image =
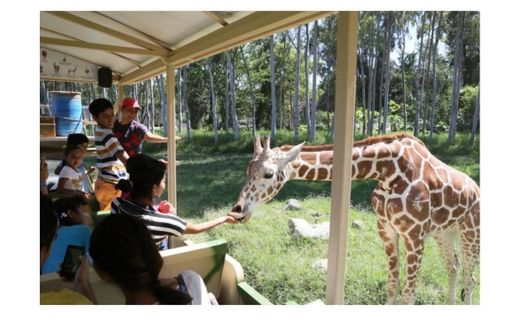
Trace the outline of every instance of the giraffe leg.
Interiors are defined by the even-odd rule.
[[[462,248],[463,256],[462,260],[463,270],[463,277],[465,294],[464,301],[467,305],[472,303],[472,294],[475,283],[475,279],[473,275],[474,268],[477,263],[479,258],[480,244],[479,216],[473,216],[476,214],[471,214],[466,216],[460,226],[461,230]]]
[[[405,236],[404,240],[406,252],[407,274],[403,291],[402,304],[415,304],[415,289],[417,277],[419,271],[423,253],[424,245],[423,237],[419,238],[412,239]]]
[[[449,304],[455,304],[455,291],[456,277],[459,266],[458,258],[455,252],[454,244],[456,235],[459,227],[455,226],[447,230],[439,233],[434,236],[434,238],[438,245],[444,257],[448,273],[449,279]]]
[[[387,221],[382,218],[379,218],[378,223],[378,228],[379,234],[383,242],[388,259],[388,274],[387,297],[387,304],[396,304],[397,295],[399,288],[399,265],[398,267],[399,260],[398,239],[399,237],[397,233],[388,225]]]

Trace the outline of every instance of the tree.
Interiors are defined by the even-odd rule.
[[[465,12],[459,12],[457,18],[457,35],[455,41],[455,47],[453,75],[453,88],[451,104],[450,115],[449,128],[448,141],[451,145],[454,141],[456,132],[457,124],[457,116],[459,96],[461,81],[462,51],[463,51],[462,44],[463,46],[464,28],[464,22]]]
[[[308,132],[311,127],[310,122],[310,118],[309,95],[309,79],[308,66],[309,46],[310,42],[309,35],[309,31],[308,24],[305,24],[306,41],[304,59],[305,82],[305,92],[304,96],[305,104],[305,112],[304,114],[307,128]]]
[[[432,143],[433,134],[435,130],[435,120],[436,106],[437,90],[436,67],[437,51],[439,39],[441,35],[442,25],[442,19],[443,15],[441,11],[439,18],[435,39],[435,43],[433,49],[433,63],[432,72],[433,76],[432,85],[432,106],[430,126],[429,142]]]
[[[254,87],[253,82],[250,71],[248,61],[247,61],[243,51],[243,47],[240,47],[240,51],[242,56],[245,68],[249,86],[249,90],[251,102],[252,110],[251,117],[252,115],[252,128],[253,136],[257,135],[256,134],[256,99],[254,91]]]
[[[274,140],[276,137],[276,95],[275,66],[274,43],[274,37],[272,34],[269,39],[270,49],[270,65],[271,77],[270,75],[271,83],[271,138]]]
[[[235,82],[234,59],[234,54],[232,59],[230,51],[226,51],[226,56],[228,67],[229,72],[231,104],[231,109],[233,124],[232,122],[233,127],[234,141],[238,141],[239,137],[238,116],[237,117],[236,105]]]
[[[211,112],[212,120],[214,135],[214,143],[218,143],[218,125],[217,121],[216,102],[215,87],[214,85],[212,67],[212,58],[208,58],[207,60],[209,79],[210,79],[211,95]]]
[[[477,127],[479,120],[480,102],[479,97],[480,99],[480,87],[477,93],[477,96],[475,104],[475,108],[473,117],[472,126],[472,131],[470,139],[470,143],[471,147],[474,143],[474,141],[477,131]]]
[[[421,76],[424,77],[424,69],[421,69],[421,65],[423,65],[423,56],[422,52],[423,46],[423,41],[426,21],[426,13],[422,13],[421,26],[418,30],[420,37],[420,45],[418,54],[418,58],[414,82],[416,94],[414,98],[415,115],[414,124],[414,136],[418,136],[419,130],[419,124],[421,105],[422,92],[419,91],[419,81]]]
[[[312,100],[310,116],[311,120],[311,127],[309,131],[309,137],[310,141],[314,141],[316,137],[316,126],[317,92],[317,62],[318,56],[317,58],[318,44],[318,23],[316,20],[314,23],[313,30],[314,34],[313,39],[313,65],[312,88]]]
[[[186,141],[189,143],[191,140],[191,126],[190,111],[188,105],[188,98],[187,94],[188,84],[188,69],[189,65],[180,69],[181,73],[181,78],[183,82],[184,102],[183,107],[186,119],[186,133],[187,131]]]
[[[300,70],[300,64],[301,42],[301,26],[298,26],[297,30],[296,57],[295,77],[294,98],[293,114],[294,136],[294,143],[297,144],[298,142],[299,120],[299,92]]]

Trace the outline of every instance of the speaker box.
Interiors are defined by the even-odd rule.
[[[102,87],[109,88],[112,86],[112,71],[110,68],[102,67],[98,69],[98,86]]]

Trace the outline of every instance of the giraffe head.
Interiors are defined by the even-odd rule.
[[[259,136],[256,135],[254,141],[254,152],[252,160],[249,163],[247,169],[247,179],[230,214],[231,215],[242,222],[247,221],[258,206],[269,201],[275,197],[288,180],[290,167],[289,163],[297,158],[302,148],[304,143],[298,145],[293,147],[288,151],[282,151],[278,148],[270,149],[270,139],[267,135],[261,141]]]

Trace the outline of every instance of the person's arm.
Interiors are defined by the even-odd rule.
[[[169,140],[167,138],[156,134],[154,134],[151,132],[146,132],[144,136],[144,140],[147,142],[152,143],[165,143]]]
[[[40,191],[43,195],[47,195],[48,193],[47,185],[47,181],[49,174],[48,167],[47,163],[44,158],[40,160]]]
[[[126,165],[126,163],[129,158],[128,154],[125,150],[121,150],[116,153],[116,157],[124,164]]]
[[[58,182],[57,189],[57,193],[69,196],[79,196],[83,198],[84,200],[88,200],[90,196],[89,194],[80,190],[78,190],[66,189],[65,186],[66,182],[70,180],[68,178],[60,177]]]
[[[86,256],[80,256],[80,260],[81,262],[80,266],[77,271],[74,279],[74,283],[72,289],[78,293],[82,294],[90,300],[91,300],[93,304],[97,304],[97,300],[94,292],[89,282],[89,268]]]
[[[238,222],[234,217],[228,216],[223,216],[210,221],[205,222],[203,223],[195,224],[188,222],[186,225],[186,229],[184,233],[185,234],[197,234],[208,230],[224,223],[235,224]]]
[[[59,175],[64,165],[64,161],[62,160],[56,167],[54,173],[56,174],[54,175]]]

